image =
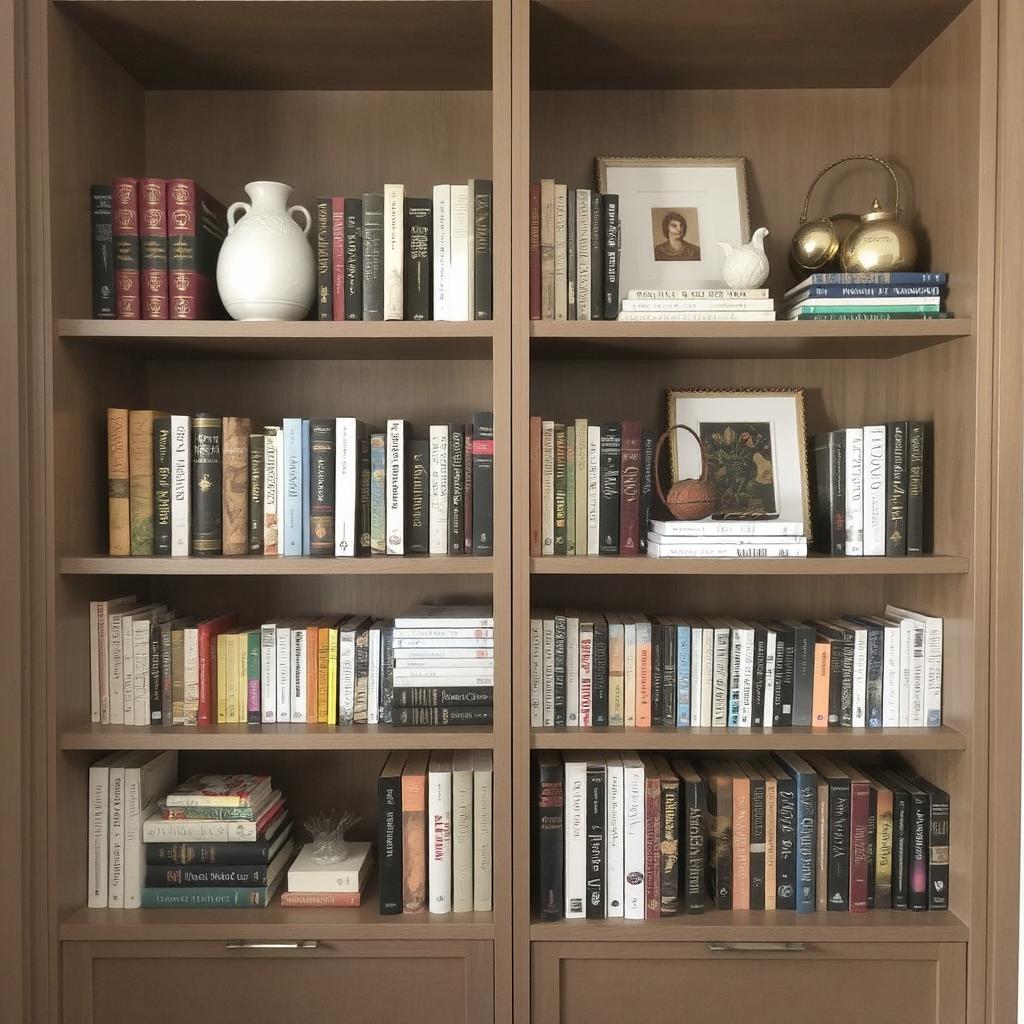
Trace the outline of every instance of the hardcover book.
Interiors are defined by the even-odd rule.
[[[115,319],[115,278],[112,224],[113,212],[113,194],[110,185],[92,185],[90,189],[92,292],[92,305],[93,317],[97,319]]]
[[[216,267],[221,245],[227,233],[226,211],[223,205],[190,179],[170,179],[166,185],[170,319],[192,320],[215,319],[223,314],[216,286]]]
[[[167,320],[169,315],[168,270],[168,247],[166,201],[166,181],[156,178],[141,178],[138,185],[140,268],[141,318],[149,320]]]
[[[367,193],[362,196],[362,288],[363,293],[362,320],[384,320],[384,195]]]
[[[433,211],[432,200],[411,198],[405,200],[405,223],[406,227],[404,277],[404,314],[406,319],[416,321],[431,320],[432,283],[431,278]]]
[[[112,225],[113,249],[114,256],[115,308],[117,319],[141,319],[138,196],[138,181],[134,178],[115,178],[112,187],[113,202]]]
[[[248,418],[234,417],[225,417],[223,421],[223,488],[222,492],[223,540],[223,555],[244,555],[248,549],[248,501],[249,441],[251,426]]]

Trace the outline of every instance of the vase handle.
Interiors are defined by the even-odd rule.
[[[250,204],[243,201],[238,201],[231,204],[228,209],[226,216],[228,228],[228,235],[232,232],[236,226],[237,222],[235,217],[235,213],[240,210],[247,214],[251,213],[251,208]]]
[[[657,493],[663,505],[668,509],[669,505],[661,485],[659,470],[661,452],[664,445],[674,430],[682,429],[691,434],[696,441],[701,454],[701,474],[699,478],[701,482],[707,482],[709,470],[702,441],[695,431],[686,424],[673,424],[663,432],[657,442],[654,457],[654,480]]]
[[[287,211],[290,216],[294,216],[295,212],[301,212],[305,219],[305,226],[303,229],[303,234],[308,236],[311,226],[311,217],[309,211],[304,207],[300,205],[294,205],[296,206],[289,207]]]

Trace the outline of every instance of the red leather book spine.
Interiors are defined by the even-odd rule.
[[[201,319],[195,282],[195,261],[197,210],[196,182],[188,179],[173,179],[168,181],[166,192],[169,268],[169,289],[170,319],[187,320]]]
[[[642,479],[641,448],[641,431],[639,421],[623,421],[621,428],[619,536],[619,554],[625,556],[635,556],[639,554],[640,520],[640,495]]]
[[[332,245],[332,318],[336,321],[345,321],[345,228],[344,197],[332,197],[331,202]]]
[[[169,315],[167,217],[166,212],[166,181],[156,178],[144,178],[139,180],[138,197],[139,214],[141,317],[148,320],[167,320]]]
[[[138,204],[138,179],[121,177],[113,179],[113,198],[112,231],[114,248],[116,319],[140,319],[139,227]]]
[[[541,320],[541,266],[540,233],[541,186],[539,182],[530,184],[529,203],[529,284],[530,320]]]
[[[661,915],[661,790],[659,773],[652,765],[645,762],[645,902],[647,919],[658,919]]]
[[[216,696],[215,690],[216,670],[216,648],[218,635],[237,624],[237,616],[232,613],[198,624],[199,687],[197,721],[198,726],[213,724],[215,718]]]
[[[870,796],[870,783],[853,780],[851,784],[850,859],[850,883],[849,902],[850,912],[866,912],[868,908],[868,859]]]

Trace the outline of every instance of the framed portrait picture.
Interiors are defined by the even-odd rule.
[[[673,289],[721,285],[724,254],[716,242],[723,241],[738,246],[746,243],[750,236],[745,157],[700,157],[654,158],[597,157],[596,162],[597,186],[601,192],[619,195],[620,225],[620,294],[627,295],[630,289]]]
[[[716,498],[715,518],[778,520],[803,524],[803,536],[809,536],[810,520],[804,393],[802,389],[668,389],[668,425],[686,424],[701,440]],[[673,481],[701,476],[701,451],[691,437],[681,431],[673,431],[669,442]]]

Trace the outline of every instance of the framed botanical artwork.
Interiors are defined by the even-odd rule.
[[[802,524],[805,537],[809,534],[810,519],[804,391],[798,388],[752,389],[668,389],[667,398],[669,428],[679,423],[688,426],[700,438],[716,500],[714,518],[777,520]],[[701,476],[701,451],[687,433],[673,430],[670,440],[671,472],[674,481]]]
[[[744,156],[659,158],[631,157],[598,157],[595,164],[598,190],[618,195],[620,216],[620,294],[626,297],[631,289],[680,289],[721,284],[724,255],[717,242],[722,241],[738,246],[746,243],[751,235]]]

